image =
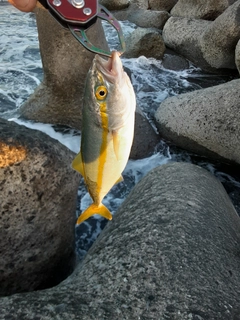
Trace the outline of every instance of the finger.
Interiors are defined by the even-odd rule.
[[[10,4],[11,4],[15,7],[21,11],[25,12],[29,12],[33,10],[36,6],[37,0],[8,0]]]

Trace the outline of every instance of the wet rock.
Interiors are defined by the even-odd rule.
[[[55,285],[67,277],[73,269],[74,263],[74,227],[76,219],[75,215],[77,194],[79,182],[79,175],[71,169],[71,162],[75,155],[57,141],[38,131],[29,129],[12,122],[0,119],[0,241],[0,296],[12,294],[18,292],[40,289]]]
[[[155,115],[159,132],[164,138],[171,141],[176,145],[186,150],[192,151],[209,157],[218,160],[220,156],[224,160],[240,164],[240,147],[239,143],[240,137],[240,115],[239,110],[240,98],[240,94],[239,90],[240,80],[238,79],[224,84],[184,94],[169,98],[162,102]]]
[[[213,22],[208,26],[202,35],[200,41],[201,50],[204,58],[212,67],[219,69],[221,68],[236,69],[235,60],[235,49],[238,42],[240,38],[240,0],[237,0],[233,5],[229,6],[227,10],[222,14]]]
[[[185,70],[189,68],[189,61],[187,60],[183,57],[176,54],[174,54],[174,52],[170,50],[166,50],[166,52],[163,57],[162,62],[163,67],[170,70],[177,71]]]
[[[37,8],[36,13],[40,48],[43,66],[44,76],[43,82],[36,89],[32,96],[24,103],[20,109],[21,116],[27,119],[48,123],[60,124],[70,126],[79,129],[81,128],[81,116],[82,101],[84,89],[85,78],[93,59],[94,54],[85,49],[79,43],[68,30],[63,28],[45,9]],[[87,33],[92,43],[102,48],[107,48],[107,46],[101,23],[97,22],[93,27],[89,28]]]
[[[151,155],[159,141],[159,137],[158,135],[154,130],[147,119],[140,113],[136,112],[135,115],[135,121],[134,138],[132,147],[130,155],[130,159],[141,159]]]
[[[169,17],[169,13],[166,11],[156,11],[150,10],[136,9],[132,9],[127,13],[126,17],[129,21],[136,24],[137,26],[145,28],[156,28],[161,30],[165,24]]]
[[[193,18],[208,20],[213,20],[215,19],[221,14],[232,4],[237,0],[197,0],[193,1],[189,0],[178,0],[176,4],[171,11],[171,15],[175,16]]]
[[[174,5],[179,1],[177,0],[149,0],[149,7],[151,10],[164,11],[168,11],[172,9]]]
[[[239,74],[240,72],[240,40],[239,40],[236,47],[235,52],[235,61]]]
[[[210,21],[177,17],[169,18],[164,27],[162,36],[166,46],[186,58],[192,62],[197,66],[207,71],[212,71],[213,69],[206,61],[203,57],[201,51],[199,42],[200,38],[207,28],[211,23]]]
[[[165,45],[163,41],[162,37],[160,33],[157,29],[149,28],[136,28],[126,40],[127,45],[127,49],[123,56],[127,58],[136,58],[142,55],[146,56],[147,57],[152,57],[158,59],[162,59],[165,49]]]
[[[82,263],[68,279],[56,287],[47,290],[31,293],[15,295],[0,299],[0,319],[25,320],[40,318],[45,320],[56,319],[66,320],[77,319],[170,319],[184,320],[189,319],[205,319],[234,320],[239,319],[239,309],[240,281],[239,276],[240,258],[239,254],[240,234],[240,222],[235,210],[220,182],[203,168],[185,163],[172,163],[157,168],[151,172],[138,184],[93,245]]]

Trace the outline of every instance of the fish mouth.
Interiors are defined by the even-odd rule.
[[[100,56],[98,55],[95,56],[95,62],[97,70],[101,72],[106,80],[112,83],[120,82],[123,77],[124,72],[121,60],[120,59],[120,53],[116,51],[113,51],[111,57],[106,60]]]

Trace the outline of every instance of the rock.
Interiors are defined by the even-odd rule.
[[[151,10],[135,9],[136,8],[129,10],[127,15],[126,16],[127,20],[128,20],[133,23],[140,27],[147,28],[156,28],[161,30],[165,24],[169,17],[169,13],[166,11],[155,11]]]
[[[142,55],[146,57],[152,57],[158,59],[162,59],[165,49],[165,45],[163,41],[162,37],[160,33],[157,29],[149,28],[136,28],[130,35],[126,40],[127,48],[126,52],[124,53],[123,57],[130,58],[136,58]]]
[[[47,320],[54,319],[68,320],[75,319],[175,319],[179,320],[198,319],[239,320],[239,301],[240,289],[239,268],[240,222],[235,210],[220,182],[204,169],[187,163],[173,163],[156,168],[138,184],[93,245],[82,263],[70,277],[59,285],[47,290],[5,297],[0,300],[1,320],[37,319]]]
[[[235,63],[237,67],[239,74],[240,72],[240,40],[239,40],[236,47],[235,52]]]
[[[240,0],[238,0],[232,5],[222,14],[213,22],[208,26],[202,35],[200,41],[201,50],[204,58],[208,64],[215,68],[219,69],[221,68],[236,69],[235,60],[235,49],[238,42],[240,38]]]
[[[132,147],[130,155],[130,159],[141,159],[151,155],[159,141],[159,137],[158,135],[154,130],[147,119],[141,114],[137,112],[135,114],[135,123],[134,138]]]
[[[94,54],[85,49],[72,35],[69,31],[65,29],[49,14],[47,10],[40,8],[36,8],[36,14],[39,37],[40,48],[43,66],[44,76],[44,80],[29,99],[24,103],[20,109],[21,116],[27,119],[35,120],[40,122],[67,125],[79,129],[81,128],[81,117],[82,100],[84,89],[85,78],[91,64]],[[106,49],[107,46],[101,23],[97,22],[93,27],[89,28],[88,32],[88,36],[95,45]]]
[[[177,0],[149,0],[149,7],[151,10],[164,11],[168,11],[172,9],[174,5],[179,1]]]
[[[168,140],[172,141],[176,145],[184,149],[204,155],[214,159],[220,159],[240,164],[240,115],[239,111],[240,99],[240,93],[239,88],[240,84],[240,80],[238,79],[224,84],[184,94],[169,98],[162,102],[155,115],[157,127],[161,136]]]
[[[172,51],[170,50],[166,50],[166,52],[163,57],[162,63],[163,67],[170,70],[177,71],[185,70],[189,68],[189,61],[182,57],[176,54]]]
[[[149,5],[148,1],[150,0],[130,0],[130,7],[139,8],[147,10],[149,6]]]
[[[177,17],[169,18],[164,27],[162,36],[166,46],[186,58],[192,62],[197,66],[206,71],[213,71],[213,69],[205,60],[202,55],[199,42],[200,42],[200,38],[207,28],[211,23],[210,21]]]
[[[109,10],[121,10],[127,8],[129,5],[129,0],[101,0],[98,2]]]
[[[1,226],[0,233],[0,296],[12,294],[18,292],[41,289],[55,285],[68,276],[72,272],[75,258],[74,249],[74,233],[77,192],[80,178],[78,174],[71,169],[71,164],[74,154],[58,142],[39,131],[29,129],[12,122],[0,119],[0,222]]]
[[[178,0],[176,4],[171,11],[171,15],[175,16],[192,18],[208,20],[214,20],[220,15],[232,4],[237,0],[195,0],[194,2],[191,0]]]

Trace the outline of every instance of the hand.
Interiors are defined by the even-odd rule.
[[[21,11],[25,12],[29,12],[33,10],[36,6],[37,2],[37,0],[8,0],[8,2]]]

